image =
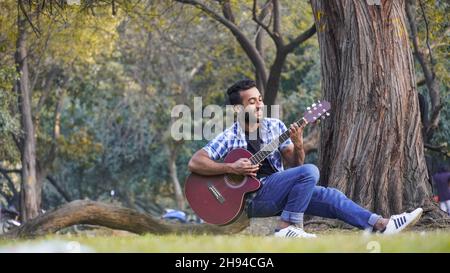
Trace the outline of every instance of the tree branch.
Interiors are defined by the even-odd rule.
[[[36,70],[30,89],[32,93],[35,88],[35,86],[37,82],[38,77],[40,73],[40,65],[44,55],[45,55],[46,49],[47,49],[49,40],[50,40],[51,32],[50,30],[53,25],[54,19],[54,17],[52,17],[51,23],[50,23],[47,31],[47,35],[45,40],[44,45],[42,49],[42,55],[41,53],[35,66]]]
[[[18,3],[19,8],[22,12],[26,19],[28,21],[36,35],[39,36],[40,36],[40,32],[38,28],[35,27],[32,21],[28,15],[23,4],[22,0],[19,0]]]
[[[57,141],[60,136],[61,116],[62,109],[65,96],[65,91],[63,90],[61,91],[60,92],[58,102],[55,108],[54,116],[53,135],[52,143],[50,149],[49,155],[46,159],[46,167],[53,162],[56,156],[57,146]]]
[[[446,144],[441,145],[437,146],[431,144],[425,143],[424,142],[424,147],[430,150],[438,152],[448,157],[448,153],[446,149]]]
[[[1,190],[0,191],[0,195],[1,195],[5,198],[8,203],[12,202],[11,201],[11,197],[9,196]]]
[[[274,21],[273,22],[273,31],[275,36],[280,39],[281,43],[282,42],[281,31],[281,25],[280,8],[280,4],[278,0],[272,0],[273,6]]]
[[[220,15],[202,3],[195,0],[174,0],[177,2],[184,4],[188,4],[193,6],[201,10],[214,19],[222,24],[230,30],[242,47],[245,52],[252,62],[256,69],[261,75],[263,82],[267,82],[267,74],[264,61],[260,55],[257,49],[253,46],[251,42],[244,34],[234,23]]]
[[[225,0],[227,1],[221,1],[222,8],[222,12],[223,12],[225,18],[234,24],[235,24],[235,18],[232,12],[231,6],[229,0]]]
[[[252,16],[255,17],[256,17],[256,19],[262,23],[269,13],[269,12],[271,5],[271,0],[267,0],[265,4],[263,6],[259,15],[257,17],[256,12],[256,0],[255,0],[253,5],[252,12]],[[257,27],[255,33],[257,36],[260,32],[261,26],[257,21]],[[270,20],[268,25],[265,26],[267,26],[271,24],[271,20]],[[270,32],[270,29],[269,30]]]
[[[419,1],[419,3],[422,13],[422,15],[424,19],[426,30],[426,41],[427,47],[429,51],[430,61],[430,63],[433,67],[434,63],[434,60],[433,60],[431,48],[429,40],[429,30],[428,21],[426,16],[425,11],[423,4],[421,0],[417,0]]]
[[[65,200],[65,201],[70,202],[72,201],[72,199],[69,195],[57,182],[51,175],[47,175],[46,178],[50,183],[50,184],[54,186],[54,187],[57,191]]]
[[[284,50],[287,52],[285,53],[290,53],[297,47],[302,43],[313,36],[316,32],[316,27],[314,23],[309,29],[302,33],[293,40],[288,44],[284,47]]]
[[[426,84],[426,83],[425,79],[420,79],[422,80],[417,81],[417,86],[422,86]]]
[[[450,32],[450,26],[448,27],[447,27],[440,37],[436,37],[435,41],[432,44],[431,42],[430,48],[433,49],[439,46],[446,45],[447,45],[446,43],[442,43],[442,40],[446,38],[445,37],[449,36]],[[425,52],[428,54],[429,54],[429,52]]]
[[[436,105],[431,114],[430,121],[430,125],[431,129],[436,129],[438,127],[438,123],[440,114],[440,112],[444,106],[444,103],[440,103],[442,104]]]
[[[49,72],[50,75],[48,77],[45,82],[45,84],[44,89],[42,94],[39,98],[35,111],[34,120],[34,124],[35,128],[38,128],[40,117],[40,112],[47,99],[49,94],[50,94],[54,77],[56,76],[57,70],[55,67],[52,67]]]
[[[0,166],[0,172],[11,173],[16,173],[20,174],[21,172],[21,170],[19,169],[9,169],[1,168]]]
[[[267,12],[265,12],[265,11],[271,2],[270,0],[266,3],[260,15],[258,16],[256,11],[257,7],[257,0],[253,0],[252,16],[253,20],[262,28],[264,29],[267,34],[271,37],[277,47],[282,45],[280,37],[277,37],[270,29],[268,25],[264,24],[262,20],[265,16],[262,15]]]
[[[0,167],[0,172],[5,178],[7,180],[8,186],[13,193],[13,196],[17,195],[18,193],[12,180],[9,176],[8,173],[10,172],[21,173],[21,171],[19,170],[9,170],[1,168]]]
[[[11,136],[16,146],[20,153],[22,153],[23,149],[23,142],[21,138],[17,136],[13,133],[11,133]]]

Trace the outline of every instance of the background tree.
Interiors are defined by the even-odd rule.
[[[409,0],[405,2],[405,6],[410,36],[413,47],[413,53],[420,66],[423,75],[423,79],[421,82],[426,85],[431,105],[430,110],[428,110],[428,99],[422,103],[426,106],[422,111],[424,111],[422,121],[424,126],[423,131],[424,139],[426,143],[430,143],[434,133],[437,130],[440,116],[440,112],[443,107],[443,103],[441,101],[440,82],[435,70],[437,62],[434,58],[432,52],[433,48],[441,44],[445,44],[445,40],[450,32],[450,27],[446,26],[436,31],[436,27],[432,29],[437,32],[441,32],[441,37],[435,32],[433,36],[434,43],[431,44],[430,39],[432,27],[425,10],[425,6],[423,2],[414,0]],[[422,18],[425,36],[425,42],[420,43],[420,39],[418,32],[418,18]],[[434,19],[435,24],[439,24],[439,10],[438,9],[432,14],[437,15]],[[433,7],[433,5],[428,5],[429,7]]]
[[[41,195],[38,185],[36,170],[36,144],[35,133],[32,119],[31,100],[30,77],[28,64],[29,60],[27,40],[28,32],[27,34],[28,24],[22,1],[18,1],[17,5],[17,37],[15,59],[18,77],[16,81],[15,89],[18,94],[18,104],[20,111],[22,132],[21,137],[15,141],[20,148],[22,166],[21,171],[21,191],[20,214],[22,220],[27,220],[36,217],[39,212]]]
[[[258,88],[264,96],[264,101],[267,106],[274,105],[279,90],[281,74],[288,54],[292,53],[299,45],[314,35],[316,30],[314,25],[309,28],[297,36],[291,37],[290,33],[284,33],[285,29],[282,24],[287,22],[283,18],[283,11],[281,5],[281,1],[275,0],[266,1],[261,6],[256,0],[252,1],[247,1],[243,4],[227,0],[223,1],[216,1],[217,5],[209,5],[201,1],[191,0],[175,0],[178,2],[194,6],[227,28],[233,35],[246,54],[253,65],[255,70],[255,77]],[[267,56],[265,50],[266,45],[263,44],[263,36],[262,32],[265,32],[271,39],[275,47],[275,52],[272,61],[267,60]],[[254,28],[254,34],[247,34],[249,28],[247,25],[250,18],[255,23]],[[246,10],[246,12],[241,12],[238,17],[234,12],[234,9]],[[297,19],[296,23],[301,26],[301,22]],[[289,8],[294,8],[292,4]]]
[[[322,88],[325,98],[333,103],[333,118],[325,122],[322,132],[320,163],[322,170],[322,184],[339,188],[353,200],[369,209],[386,216],[417,207],[430,205],[431,189],[426,170],[420,118],[412,54],[410,50],[406,28],[405,1],[382,1],[381,5],[369,5],[363,1],[329,1],[311,0],[317,25],[322,27],[318,34],[321,57],[322,75],[323,83]]]

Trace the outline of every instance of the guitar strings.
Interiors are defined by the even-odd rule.
[[[285,132],[280,135],[277,139],[275,139],[268,144],[266,145],[255,154],[251,157],[249,159],[253,165],[257,164],[261,162],[276,149],[279,145],[279,143],[283,143],[288,139],[290,138],[289,134],[289,130],[286,130]],[[300,126],[303,121],[304,123],[304,119],[303,118],[300,120],[295,122],[296,124]]]

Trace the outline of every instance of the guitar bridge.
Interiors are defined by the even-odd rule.
[[[213,195],[219,203],[223,204],[225,201],[225,199],[216,188],[216,187],[209,182],[208,185],[208,189]]]

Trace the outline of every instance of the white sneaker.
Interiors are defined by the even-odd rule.
[[[413,226],[420,218],[423,212],[423,208],[417,208],[417,209],[409,213],[404,213],[396,215],[391,216],[385,230],[381,233],[388,235],[397,233],[409,226]]]
[[[314,234],[309,233],[305,232],[302,228],[297,227],[293,225],[291,225],[287,227],[275,232],[274,235],[276,237],[283,237],[288,238],[292,237],[301,238],[314,238],[318,237]]]

